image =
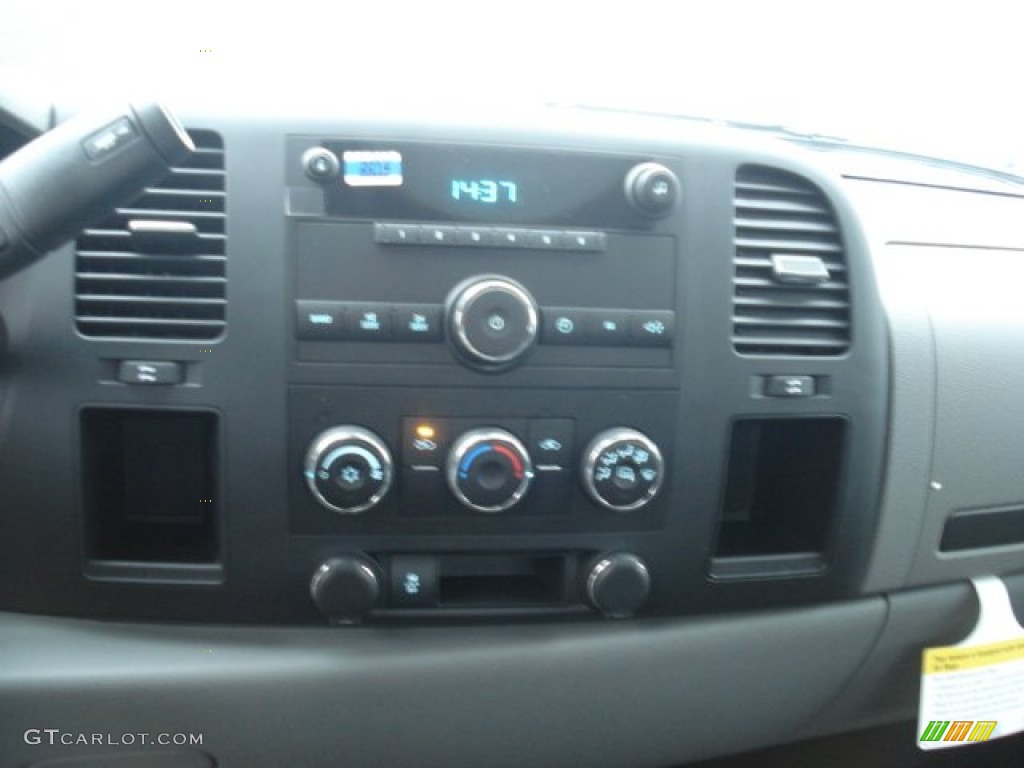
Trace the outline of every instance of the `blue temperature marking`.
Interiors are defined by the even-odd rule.
[[[459,474],[462,479],[467,479],[469,469],[475,459],[480,455],[490,450],[490,445],[479,445],[465,456],[459,466]]]

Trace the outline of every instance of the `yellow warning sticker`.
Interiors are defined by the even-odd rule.
[[[1024,637],[1019,639],[992,643],[971,647],[952,646],[926,649],[923,656],[923,674],[928,675],[946,673],[979,668],[1008,662],[1024,660]]]
[[[922,655],[922,672],[917,742],[919,749],[926,750],[964,746],[1006,736],[1024,730],[1024,631],[1016,620],[1005,586],[999,578],[986,577],[972,580],[979,602],[979,616],[977,626],[964,641],[956,645],[925,649]]]

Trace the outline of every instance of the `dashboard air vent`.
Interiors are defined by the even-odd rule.
[[[168,175],[127,205],[116,209],[105,219],[79,233],[76,250],[76,325],[79,332],[88,337],[154,339],[213,340],[224,332],[226,307],[226,205],[224,151],[221,135],[209,130],[189,130],[197,149],[181,166],[172,168]]]
[[[850,344],[850,313],[847,265],[838,221],[829,202],[820,189],[802,177],[776,169],[753,165],[739,168],[735,188],[735,227],[733,345],[737,353],[755,355],[826,356],[844,353]]]

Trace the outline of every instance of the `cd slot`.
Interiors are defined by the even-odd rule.
[[[503,608],[556,605],[565,603],[568,597],[569,573],[569,559],[563,555],[510,555],[506,554],[468,555],[444,555],[440,559],[438,602],[441,609],[474,608]]]

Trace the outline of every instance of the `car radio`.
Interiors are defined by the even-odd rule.
[[[288,210],[293,223],[295,372],[290,393],[292,533],[342,537],[381,564],[411,546],[436,565],[457,553],[486,557],[556,557],[558,574],[604,550],[600,542],[572,538],[657,529],[668,509],[661,492],[669,476],[678,399],[675,382],[677,239],[664,217],[680,204],[679,163],[669,158],[489,146],[335,139],[310,141],[292,139]],[[368,577],[378,566],[356,567],[339,567],[347,583]],[[324,611],[336,619],[359,611],[335,607]],[[330,581],[319,569],[314,595]],[[392,610],[411,606],[407,597],[391,601]],[[493,594],[475,607],[487,609],[499,597]],[[556,535],[558,556],[549,552]]]

